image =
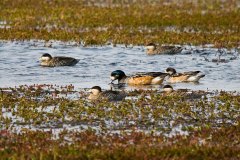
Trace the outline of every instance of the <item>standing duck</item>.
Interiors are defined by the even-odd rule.
[[[175,69],[170,67],[166,69],[165,72],[169,74],[169,77],[167,81],[171,83],[184,82],[198,82],[200,78],[204,77],[205,75],[200,72],[202,71],[192,71],[180,73],[177,73]]]
[[[112,82],[116,80],[118,80],[118,84],[126,83],[130,85],[148,85],[155,84],[153,85],[160,84],[161,84],[166,76],[168,75],[167,73],[157,72],[139,72],[135,74],[130,76],[126,76],[126,75],[123,71],[119,70],[118,70],[111,72],[111,77]]]
[[[149,43],[146,47],[147,50],[146,51],[147,54],[150,55],[166,54],[173,55],[181,52],[182,51],[182,47],[168,46],[160,46],[153,43]]]
[[[41,62],[40,65],[43,66],[49,67],[64,66],[72,66],[76,65],[79,61],[80,60],[70,57],[65,57],[61,56],[57,57],[52,57],[50,54],[46,53],[44,54],[40,57]]]
[[[101,90],[101,87],[97,86],[95,86],[91,88],[90,91],[91,92],[88,98],[90,100],[97,100],[103,98],[104,98],[110,101],[119,101],[123,100],[126,96],[127,95],[123,92],[115,91],[110,90],[104,91]]]

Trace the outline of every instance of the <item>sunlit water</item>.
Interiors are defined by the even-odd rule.
[[[174,88],[186,88],[196,90],[226,90],[231,91],[235,90],[240,91],[240,74],[239,63],[240,65],[239,53],[234,49],[231,50],[221,49],[224,53],[220,58],[226,60],[226,62],[220,63],[212,62],[212,59],[217,59],[220,54],[216,48],[208,48],[184,46],[185,48],[180,55],[163,55],[149,56],[145,54],[144,46],[126,47],[123,45],[118,45],[114,47],[111,45],[91,47],[75,46],[74,42],[70,43],[58,42],[53,42],[51,47],[46,47],[44,41],[31,41],[21,42],[16,42],[4,41],[0,42],[0,87],[12,87],[27,84],[50,84],[67,85],[72,84],[77,88],[90,88],[95,85],[98,85],[105,89],[109,89],[110,73],[115,70],[119,69],[123,70],[126,74],[131,74],[135,72],[156,71],[163,71],[168,67],[174,67],[179,72],[198,70],[202,71],[206,76],[202,79],[201,79],[199,84],[183,83],[174,84]],[[51,68],[39,66],[39,57],[44,53],[49,53],[54,56],[68,56],[80,59],[80,61],[76,66],[70,67],[57,67]],[[161,88],[161,86],[150,86],[150,88]],[[126,89],[132,89],[137,87],[129,87]]]

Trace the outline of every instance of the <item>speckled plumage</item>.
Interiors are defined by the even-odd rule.
[[[90,100],[95,100],[106,99],[110,101],[119,101],[123,100],[126,96],[126,93],[125,92],[115,91],[110,90],[104,91],[103,92],[99,86],[95,86],[91,88],[91,93],[88,98]]]
[[[66,66],[72,66],[76,65],[79,61],[80,60],[70,57],[65,57],[61,56],[57,57],[52,57],[52,56],[48,54],[44,54],[40,59],[41,60],[41,64],[39,65],[47,67]]]
[[[182,51],[182,47],[170,46],[164,46],[156,45],[153,43],[149,43],[146,47],[147,50],[146,51],[147,54],[150,55],[165,54],[173,55],[181,52]]]

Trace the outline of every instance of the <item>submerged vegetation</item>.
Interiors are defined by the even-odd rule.
[[[56,40],[84,42],[85,45],[92,44],[105,44],[111,42],[115,44],[126,44],[143,45],[150,42],[173,44],[192,44],[196,45],[207,44],[213,44],[217,47],[239,47],[240,37],[240,16],[239,1],[235,0],[223,1],[215,0],[209,1],[205,0],[193,1],[186,0],[182,1],[168,1],[164,0],[158,1],[149,1],[143,0],[139,1],[129,0],[116,1],[112,0],[97,0],[91,1],[77,0],[45,0],[37,1],[25,0],[27,1],[17,0],[13,1],[9,0],[4,0],[0,2],[0,38],[10,40],[44,39],[45,40],[55,39]]]
[[[183,159],[202,159],[231,158],[236,159],[240,158],[240,128],[239,123],[240,107],[240,97],[239,93],[231,92],[220,92],[210,93],[202,91],[196,91],[180,90],[170,94],[165,94],[155,90],[142,90],[130,91],[127,99],[121,102],[108,102],[106,101],[90,102],[86,99],[87,94],[84,90],[76,91],[73,86],[34,85],[32,86],[23,86],[12,88],[1,88],[0,99],[0,116],[1,120],[0,141],[0,152],[1,158],[10,158],[15,159],[20,157],[27,159],[70,159],[74,158],[89,159],[123,159],[130,158],[151,159],[155,157],[178,159],[181,157]]]

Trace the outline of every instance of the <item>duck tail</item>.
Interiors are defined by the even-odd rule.
[[[202,74],[197,76],[200,78],[206,77],[204,76],[206,75]]]

